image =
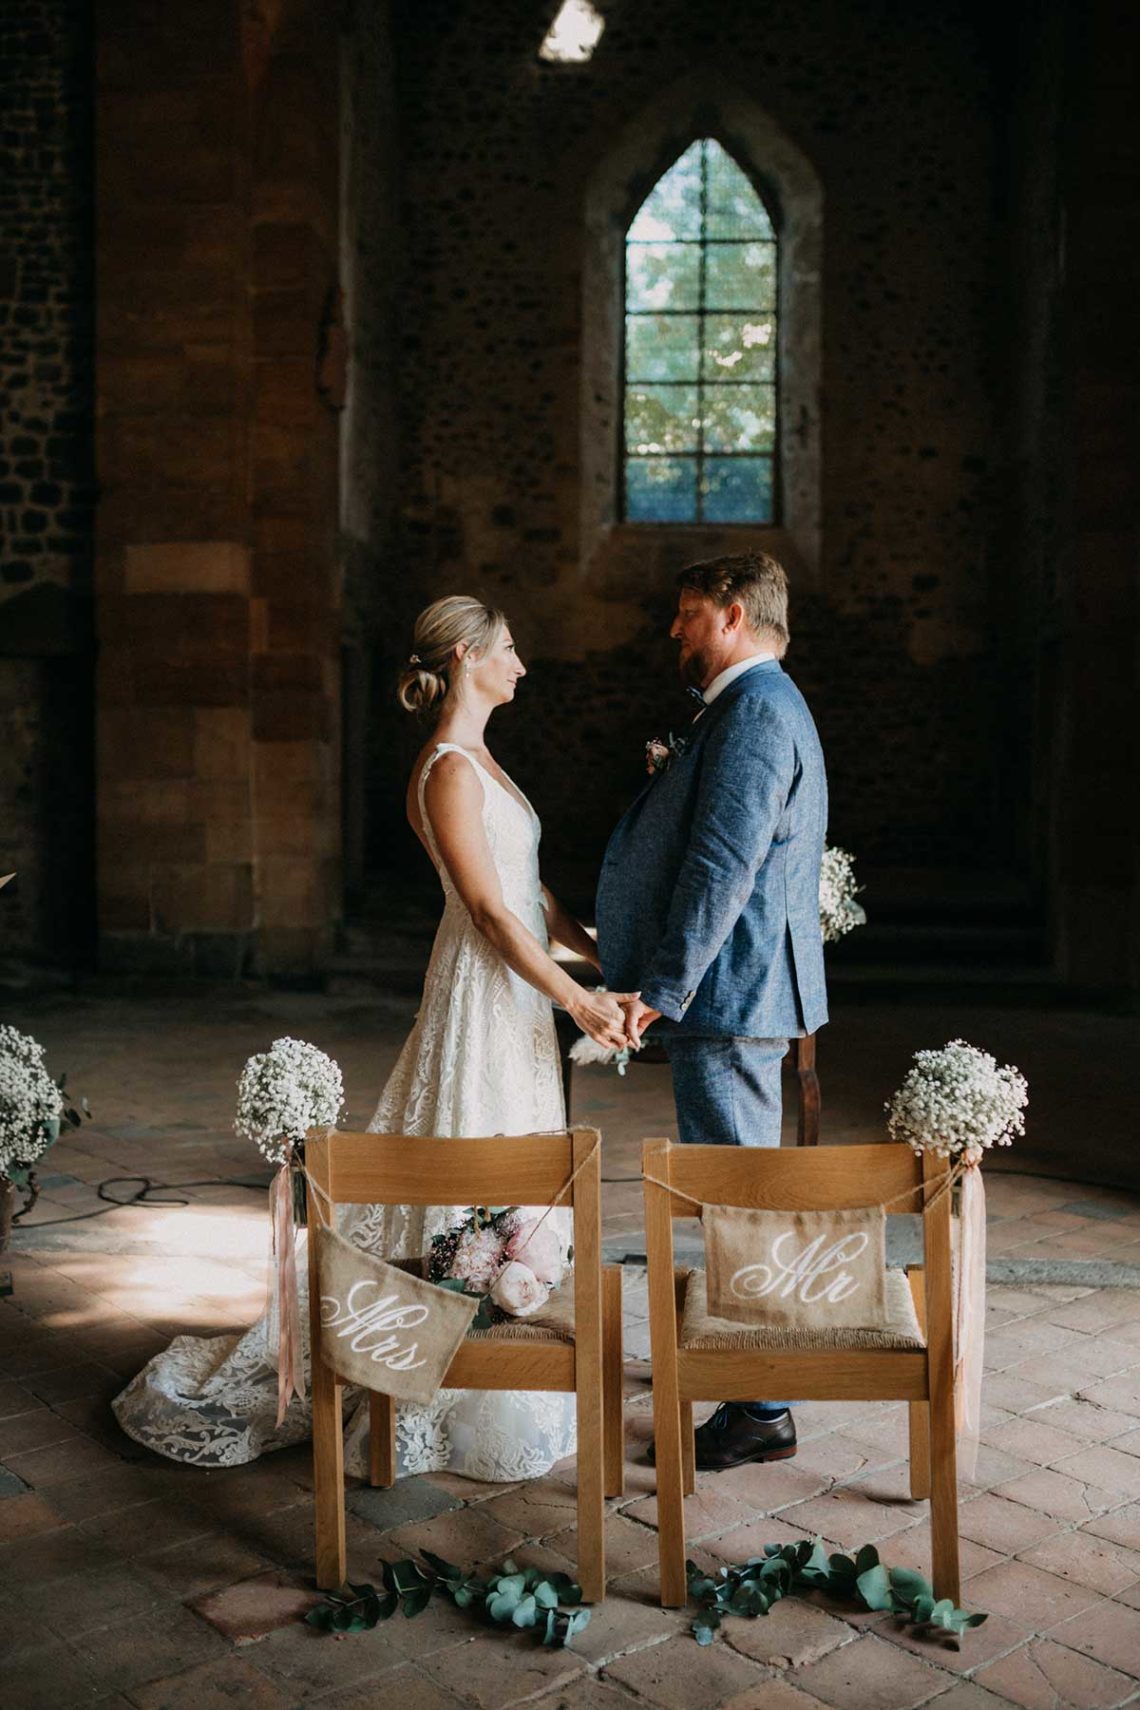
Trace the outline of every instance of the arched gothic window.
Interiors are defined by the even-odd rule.
[[[776,233],[767,208],[748,176],[716,140],[707,136],[693,143],[662,176],[641,205],[626,235],[623,424],[624,517],[628,522],[735,524],[776,522],[776,472],[778,464],[777,324],[779,271]]]

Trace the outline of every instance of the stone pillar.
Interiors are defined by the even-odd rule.
[[[334,300],[337,208],[336,34],[315,0],[269,0],[259,9],[230,0],[202,0],[188,11],[112,0],[98,10],[97,412],[98,874],[100,946],[104,966],[226,974],[316,975],[327,954],[338,906],[336,418],[320,394],[325,319]]]

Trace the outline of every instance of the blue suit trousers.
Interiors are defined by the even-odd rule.
[[[782,1109],[781,1066],[788,1047],[787,1039],[718,1038],[676,1034],[667,1041],[680,1141],[686,1144],[718,1144],[766,1147],[780,1146]],[[746,1404],[761,1413],[780,1410],[786,1404],[771,1400]]]
[[[782,1108],[781,1067],[788,1045],[787,1038],[765,1039],[710,1037],[677,1033],[667,1040],[680,1143],[774,1147],[780,1145]]]

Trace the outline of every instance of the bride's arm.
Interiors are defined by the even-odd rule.
[[[542,891],[549,935],[551,939],[567,948],[601,972],[601,964],[597,944],[580,921],[565,908],[547,887],[543,884]]]
[[[627,1043],[624,1013],[614,994],[594,993],[580,986],[554,961],[534,935],[505,904],[497,872],[482,824],[483,787],[469,762],[456,754],[444,754],[435,762],[424,789],[424,801],[438,853],[475,926],[517,974],[569,1012],[579,1027],[603,1046],[619,1049]]]

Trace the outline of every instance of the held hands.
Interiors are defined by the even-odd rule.
[[[567,1007],[578,1026],[601,1046],[617,1051],[633,1044],[627,1025],[627,1005],[639,1002],[635,994],[616,994],[606,991],[594,991],[579,987],[579,996]]]
[[[661,1017],[661,1013],[642,1002],[639,992],[622,996],[619,1000],[623,1006],[628,1045],[635,1050],[642,1048],[644,1030]]]

